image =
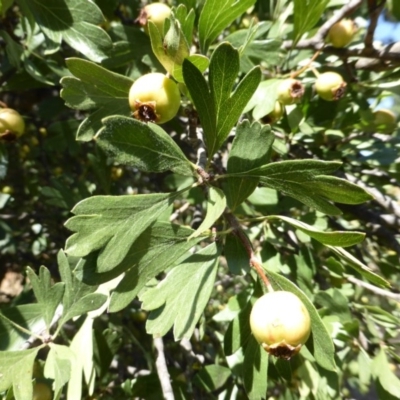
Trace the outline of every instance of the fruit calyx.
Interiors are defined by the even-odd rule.
[[[296,346],[292,346],[283,341],[281,342],[270,346],[264,343],[262,343],[262,345],[263,349],[269,353],[269,354],[281,359],[289,360],[294,356],[299,353],[300,349],[301,351],[302,344],[300,344]]]
[[[133,116],[137,119],[138,119],[144,122],[157,122],[160,118],[160,117],[156,112],[156,104],[154,101],[144,102],[140,102],[139,100],[135,100],[135,105],[136,111],[133,112]]]
[[[277,92],[278,96],[277,100],[281,103],[285,105],[290,105],[295,103],[299,101],[303,96],[305,91],[304,86],[300,81],[292,78],[290,78],[282,81],[278,87]]]

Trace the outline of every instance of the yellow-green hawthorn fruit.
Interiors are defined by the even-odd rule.
[[[349,44],[353,38],[356,28],[354,21],[347,19],[343,19],[335,24],[331,27],[328,33],[328,40],[334,47],[338,48],[342,48]]]
[[[50,388],[47,384],[40,382],[38,382],[34,384],[33,391],[33,396],[32,400],[52,400],[52,392]]]
[[[0,134],[4,134],[8,131],[12,133],[18,137],[24,133],[25,129],[25,123],[22,117],[16,110],[9,108],[2,108],[0,111]]]
[[[172,119],[178,112],[180,105],[180,92],[177,84],[175,81],[161,73],[149,73],[138,78],[133,84],[130,89],[129,96],[129,103],[134,117],[144,122],[154,122],[158,124],[164,123]]]
[[[315,83],[315,88],[318,95],[323,99],[329,101],[334,101],[338,100],[344,96],[347,84],[343,79],[341,75],[335,72],[330,71],[330,72],[321,73],[318,77]]]
[[[277,357],[288,359],[299,352],[301,347],[307,340],[311,331],[311,320],[307,309],[303,303],[295,294],[285,291],[274,291],[264,295],[257,300],[252,308],[250,316],[250,324],[251,330],[255,338],[267,352]]]
[[[163,32],[165,19],[169,17],[171,13],[171,10],[169,6],[163,3],[157,2],[146,5],[143,9],[142,9],[139,16],[137,20],[144,29],[147,34],[148,32],[148,21],[152,21],[156,26],[161,33]]]
[[[386,133],[392,133],[397,127],[397,119],[395,115],[391,110],[385,109],[380,109],[373,112],[374,118],[374,125],[375,129],[377,132]]]
[[[266,124],[273,124],[280,120],[282,117],[284,113],[284,106],[278,101],[276,101],[275,104],[274,108],[270,113],[265,116],[261,118],[261,121]]]
[[[303,84],[298,80],[291,78],[282,81],[279,85],[277,91],[277,100],[284,105],[290,105],[300,101],[304,94],[305,90]]]

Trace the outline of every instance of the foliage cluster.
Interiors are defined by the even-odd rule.
[[[268,399],[337,399],[370,394],[383,400],[400,398],[399,308],[400,206],[400,132],[396,122],[376,123],[373,111],[390,98],[399,112],[400,55],[372,42],[376,21],[382,11],[400,20],[399,2],[378,0],[196,0],[169,1],[172,11],[163,28],[149,21],[146,31],[136,22],[142,5],[138,0],[0,0],[1,101],[25,117],[26,134],[0,143],[0,248],[3,283],[12,272],[24,278],[18,295],[3,296],[0,317],[0,394],[4,399],[31,400],[34,382],[51,386],[54,399]],[[252,305],[270,286],[297,294],[311,316],[311,335],[299,354],[287,361],[268,355],[251,335],[249,317]],[[133,118],[127,97],[134,81],[150,71],[166,74],[177,82],[182,93],[180,113],[166,124],[144,123]],[[332,102],[317,96],[314,85],[319,74],[329,71],[341,74],[347,90]],[[287,78],[297,79],[305,86],[302,96],[284,107],[283,117],[267,120],[277,103],[279,85]],[[341,48],[328,44],[329,28],[344,18],[357,19],[359,26],[350,43]]]

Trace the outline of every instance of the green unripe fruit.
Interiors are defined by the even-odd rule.
[[[308,340],[311,330],[311,320],[307,309],[303,303],[295,294],[285,291],[276,291],[265,294],[256,301],[252,309],[250,316],[250,324],[251,330],[255,338],[267,352],[277,357],[288,359],[299,352],[301,347]]]
[[[13,134],[17,137],[21,136],[25,130],[25,123],[22,117],[16,110],[9,108],[0,109],[0,134],[6,133],[7,131]]]
[[[355,23],[351,20],[345,19],[338,22],[331,27],[328,34],[328,40],[334,47],[338,48],[342,48],[351,42],[352,39],[356,30]]]
[[[315,87],[316,91],[321,98],[328,101],[334,101],[338,100],[344,96],[346,87],[348,85],[344,81],[341,75],[335,72],[326,72],[319,75],[315,83]]]
[[[52,400],[52,392],[50,388],[47,384],[40,382],[36,382],[33,388],[33,395],[32,400]]]
[[[273,124],[280,120],[282,117],[284,113],[284,106],[278,101],[276,101],[275,104],[274,108],[270,113],[265,116],[261,118],[261,121],[266,124]]]
[[[129,94],[129,103],[134,117],[144,122],[154,122],[158,124],[164,123],[172,119],[178,112],[180,105],[180,92],[177,83],[161,73],[149,73],[138,78],[131,87]]]
[[[139,16],[137,20],[144,29],[147,34],[148,32],[148,21],[152,21],[156,26],[161,33],[163,32],[165,19],[169,17],[171,13],[171,10],[169,6],[163,3],[155,2],[157,3],[152,3],[145,6],[141,11]]]
[[[277,92],[277,100],[284,105],[290,105],[295,103],[299,101],[303,97],[305,90],[303,84],[299,81],[295,79],[291,78],[290,79],[286,79],[282,81],[278,87]]]

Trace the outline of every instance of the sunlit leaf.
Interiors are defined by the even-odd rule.
[[[145,291],[140,297],[143,309],[150,311],[146,326],[147,333],[157,336],[164,336],[174,324],[174,333],[175,341],[184,338],[190,338],[201,315],[209,299],[214,283],[217,271],[219,252],[217,245],[214,243],[192,255],[179,265],[178,265],[168,272],[166,277],[156,286]]]

